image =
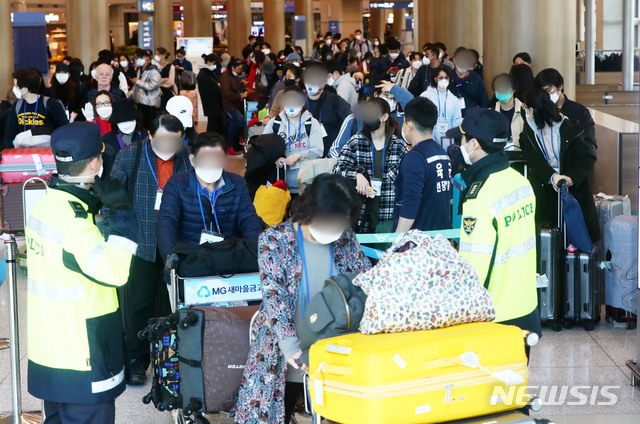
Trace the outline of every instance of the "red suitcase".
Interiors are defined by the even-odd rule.
[[[56,166],[51,148],[18,148],[16,149],[6,149],[2,151],[2,160],[0,163],[0,176],[4,184],[13,183],[21,183],[33,177],[39,177],[47,180],[56,170]]]

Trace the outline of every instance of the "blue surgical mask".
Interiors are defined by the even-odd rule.
[[[182,62],[185,58],[183,57],[177,57],[178,60]]]

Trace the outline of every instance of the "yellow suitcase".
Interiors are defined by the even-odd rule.
[[[435,423],[480,416],[520,408],[533,400],[526,392],[528,372],[524,338],[529,335],[517,327],[491,323],[470,323],[442,329],[411,332],[371,335],[352,334],[321,340],[312,346],[310,352],[310,374],[306,382],[314,414],[342,424],[384,424]],[[538,337],[532,333],[529,345],[534,345]]]

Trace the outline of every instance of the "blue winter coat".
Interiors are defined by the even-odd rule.
[[[198,196],[198,182],[194,170],[174,175],[169,180],[164,189],[161,206],[157,218],[156,230],[158,247],[163,258],[167,257],[177,243],[185,243],[198,246],[204,226]],[[222,234],[226,237],[235,236],[257,242],[262,229],[259,218],[251,201],[247,187],[243,178],[236,174],[224,171],[222,177],[225,183],[215,200],[215,210]],[[211,214],[207,212],[207,206],[205,202],[209,202],[205,194],[202,198],[204,215],[207,229],[211,228]]]

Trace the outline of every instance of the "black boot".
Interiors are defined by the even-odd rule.
[[[148,367],[148,362],[141,359],[134,359],[130,361],[126,370],[126,376],[127,384],[135,386],[144,385],[146,382],[146,371]]]

